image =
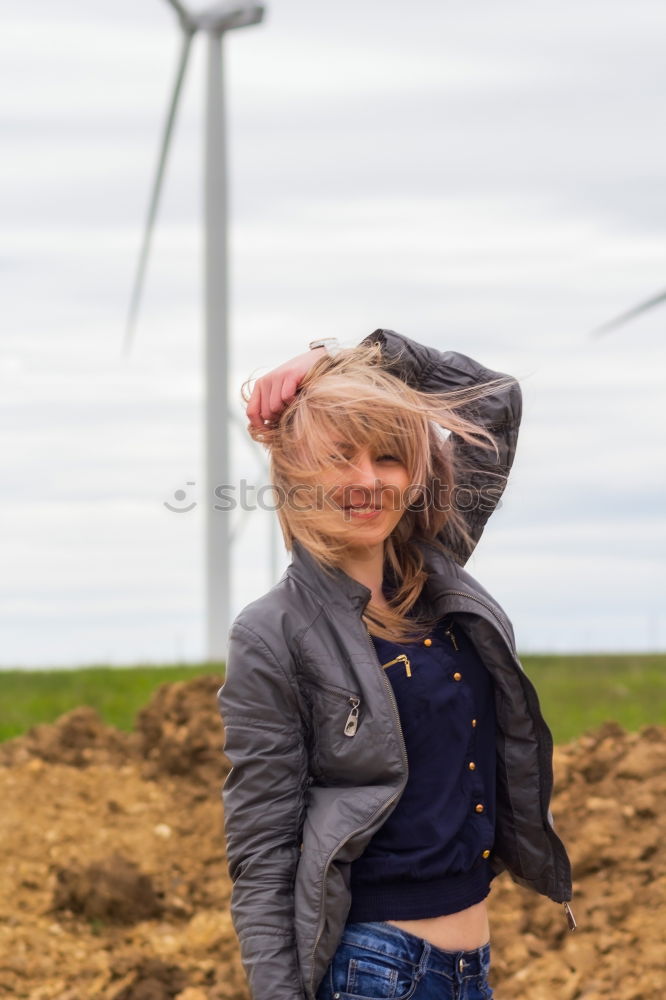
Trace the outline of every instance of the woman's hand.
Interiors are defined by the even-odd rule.
[[[253,426],[260,429],[267,423],[277,420],[282,411],[294,398],[298,387],[304,377],[313,365],[326,351],[325,347],[319,347],[307,351],[284,363],[256,381],[248,403],[246,412],[248,419]]]

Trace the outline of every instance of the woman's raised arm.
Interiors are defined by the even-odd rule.
[[[364,339],[363,343],[379,341],[385,368],[414,388],[426,392],[444,392],[467,388],[497,379],[504,379],[504,385],[471,403],[469,413],[466,407],[458,411],[494,433],[498,451],[473,445],[454,434],[452,438],[460,465],[467,470],[465,480],[459,486],[470,491],[470,504],[457,504],[472,540],[471,546],[466,544],[446,525],[439,536],[459,565],[464,566],[477,544],[488,520],[495,509],[504,490],[515,456],[522,413],[522,392],[518,381],[504,373],[492,371],[465,354],[428,347],[392,330],[378,329]]]

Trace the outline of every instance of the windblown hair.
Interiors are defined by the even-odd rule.
[[[492,432],[459,412],[477,399],[516,381],[509,376],[457,390],[435,393],[419,391],[384,368],[380,343],[366,341],[331,358],[327,354],[316,360],[301,382],[294,397],[276,421],[259,429],[249,424],[247,433],[268,450],[271,484],[276,494],[277,512],[286,548],[290,553],[294,537],[315,557],[324,572],[341,567],[350,540],[350,522],[344,524],[340,506],[328,497],[319,477],[352,464],[348,456],[366,445],[378,455],[392,454],[407,467],[410,485],[407,497],[401,497],[404,513],[384,543],[384,574],[393,584],[388,610],[370,600],[362,617],[375,635],[401,642],[420,641],[437,624],[431,610],[419,600],[427,578],[422,551],[413,543],[420,538],[458,560],[460,551],[475,547],[463,515],[450,500],[457,484],[473,481],[474,468],[466,468],[459,448],[498,449]],[[249,378],[242,386],[241,394],[246,405],[251,395]],[[497,476],[500,494],[507,478],[501,473],[483,473]]]

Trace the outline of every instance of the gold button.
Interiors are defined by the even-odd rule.
[[[424,641],[424,645],[429,646],[433,645],[432,644],[432,639],[428,638],[427,638],[422,641]]]
[[[469,770],[474,771],[476,767],[476,766],[475,762],[471,761],[468,765]]]
[[[480,803],[478,803],[475,807],[475,811],[478,813],[482,813],[484,810],[484,805]]]
[[[462,678],[462,674],[456,671],[453,675],[453,679],[456,681],[460,681]]]
[[[487,849],[482,852],[482,856],[485,860],[486,859],[490,856],[491,851]]]
[[[472,719],[472,727],[476,727],[477,723],[477,721],[474,717],[474,719]]]

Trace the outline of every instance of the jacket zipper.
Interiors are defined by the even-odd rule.
[[[312,953],[312,971],[310,983],[310,991],[314,994],[314,960],[323,929],[323,921],[326,891],[326,880],[330,864],[333,858],[348,841],[369,826],[378,814],[386,810],[401,793],[405,786],[395,791],[390,799],[377,810],[372,815],[363,825],[353,831],[337,844],[327,859],[323,873],[322,886],[322,896],[320,908],[318,931]],[[394,715],[400,737],[401,751],[405,767],[408,768],[408,759],[397,706],[389,680],[379,660],[367,626],[364,626],[366,631],[366,640],[372,651],[374,659],[379,667],[391,701]]]
[[[352,705],[344,727],[344,734],[349,737],[352,737],[356,734],[358,722],[360,699],[354,696],[350,696],[349,701]]]

